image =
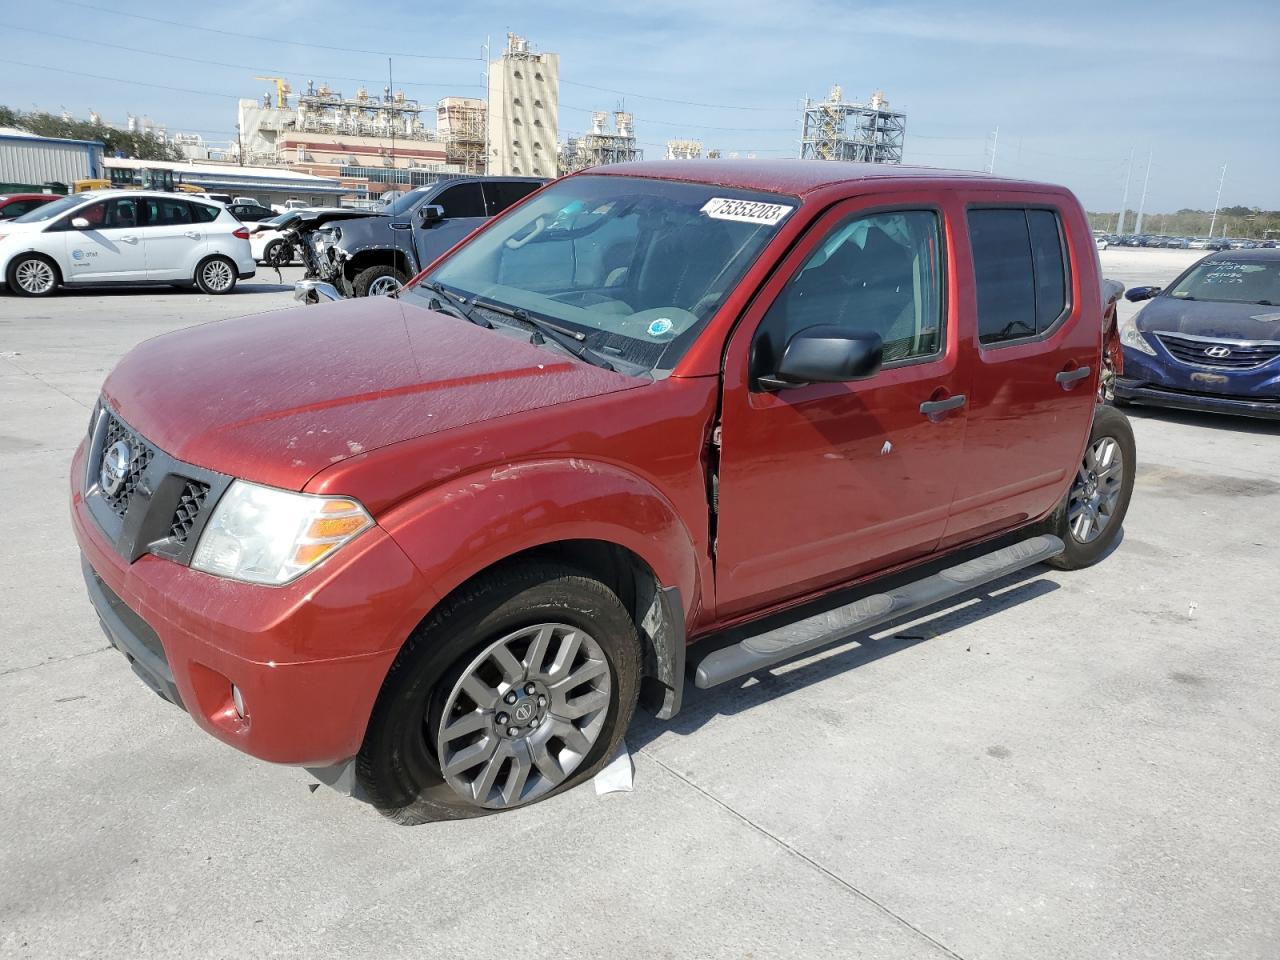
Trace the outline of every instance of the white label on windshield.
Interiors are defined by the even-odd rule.
[[[788,205],[727,198],[711,198],[700,210],[713,219],[737,221],[773,226],[780,222],[794,208]]]

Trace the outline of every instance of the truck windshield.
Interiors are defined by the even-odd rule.
[[[795,198],[716,186],[612,175],[580,175],[562,180],[495,222],[426,277],[471,300],[482,311],[486,302],[495,306],[494,321],[511,323],[522,312],[552,321],[581,338],[584,345],[601,356],[651,371],[671,370],[799,201]],[[408,294],[430,298],[433,292],[414,286]]]
[[[1175,299],[1236,302],[1269,305],[1280,305],[1280,261],[1253,260],[1242,257],[1205,260],[1195,266],[1169,289],[1169,295]]]

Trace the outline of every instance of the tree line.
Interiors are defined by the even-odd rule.
[[[180,151],[151,133],[133,132],[83,120],[65,118],[45,112],[26,112],[0,105],[0,127],[12,127],[42,136],[84,140],[97,140],[103,143],[106,157],[121,156],[134,159],[175,161],[185,159]]]
[[[1220,208],[1214,226],[1214,236],[1256,239],[1280,236],[1280,211],[1268,211],[1239,205]],[[1185,208],[1173,213],[1144,213],[1142,228],[1144,234],[1185,237],[1207,237],[1213,211]],[[1090,228],[1110,233],[1116,232],[1118,212],[1089,212]],[[1129,210],[1125,218],[1125,233],[1134,233],[1136,212]]]

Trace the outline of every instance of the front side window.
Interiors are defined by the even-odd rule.
[[[482,218],[486,216],[483,195],[479,182],[468,182],[445,189],[433,202],[444,208],[444,218]]]
[[[1067,304],[1068,277],[1066,257],[1058,215],[1051,210],[1003,208],[970,210],[967,217],[974,264],[978,311],[979,340],[984,346],[1046,333],[1063,314]]]
[[[578,175],[557,182],[508,213],[461,248],[425,279],[441,283],[460,295],[511,310],[522,310],[584,335],[583,344],[608,359],[645,370],[670,371],[799,202],[794,198],[724,187],[620,176]],[[493,322],[519,325],[517,320],[495,311]],[[432,291],[411,286],[411,295],[434,298]]]
[[[838,325],[853,333],[875,333],[884,343],[884,364],[938,355],[942,347],[941,239],[938,213],[932,211],[893,211],[855,217],[836,226],[821,242],[775,300],[763,320],[754,347],[754,364],[759,375],[774,370],[787,342],[794,333],[815,325]]]

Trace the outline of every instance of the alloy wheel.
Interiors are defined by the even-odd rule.
[[[53,268],[45,261],[40,259],[28,259],[18,265],[15,272],[15,279],[19,287],[27,294],[36,295],[47,293],[55,285],[55,276]]]
[[[370,283],[367,294],[369,296],[386,296],[391,295],[397,292],[401,289],[401,284],[394,276],[386,275],[377,278]]]
[[[234,280],[234,275],[229,264],[221,260],[211,260],[202,268],[202,279],[209,290],[216,292],[221,292],[229,289]]]
[[[493,809],[511,808],[538,799],[572,776],[582,766],[603,732],[612,695],[611,670],[601,646],[580,628],[560,623],[542,623],[517,630],[487,646],[463,671],[447,694],[435,739],[440,770],[447,784],[465,800]]]
[[[1119,443],[1113,437],[1101,437],[1092,443],[1086,452],[1070,491],[1068,503],[1068,524],[1072,537],[1080,543],[1090,543],[1097,539],[1108,527],[1119,504],[1123,483],[1124,461]]]

